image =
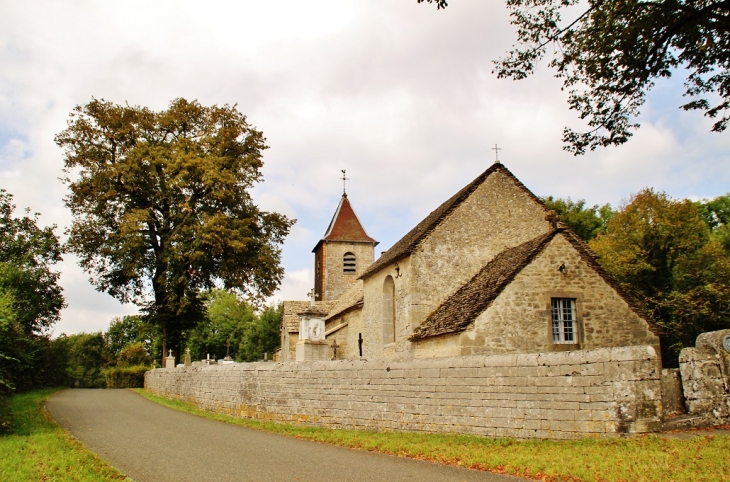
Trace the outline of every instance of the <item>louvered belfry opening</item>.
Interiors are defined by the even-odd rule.
[[[346,252],[343,257],[343,274],[349,274],[356,275],[357,269],[356,256],[350,252]]]

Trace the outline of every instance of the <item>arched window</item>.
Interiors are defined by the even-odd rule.
[[[343,274],[356,274],[357,269],[356,262],[356,256],[350,252],[346,252],[343,257]]]
[[[395,288],[393,279],[390,275],[385,278],[383,289],[383,309],[382,313],[383,327],[383,344],[395,343]]]

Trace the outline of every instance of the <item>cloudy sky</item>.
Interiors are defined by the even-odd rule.
[[[265,132],[270,149],[265,152],[265,182],[255,189],[255,200],[266,209],[282,212],[298,220],[282,250],[286,275],[278,299],[303,299],[313,282],[313,246],[324,233],[341,194],[340,169],[347,169],[349,196],[368,233],[382,243],[375,250],[385,250],[439,204],[488,167],[494,161],[494,145],[499,144],[501,161],[537,195],[552,195],[616,205],[646,185],[676,197],[709,198],[730,192],[730,134],[710,134],[711,122],[699,114],[680,111],[682,78],[659,82],[642,111],[642,128],[628,144],[576,158],[562,150],[560,139],[563,126],[580,127],[550,71],[544,68],[525,81],[498,80],[492,73],[492,61],[505,54],[516,38],[503,2],[480,0],[454,2],[444,11],[409,0],[136,1],[110,2],[80,0],[72,2],[1,2],[0,7],[0,186],[14,195],[17,206],[41,213],[41,225],[56,224],[61,235],[71,219],[63,203],[65,188],[58,180],[63,164],[62,153],[52,140],[65,127],[71,109],[94,98],[163,110],[173,98],[196,99],[203,104],[236,104],[254,126]],[[54,333],[106,330],[112,317],[137,312],[134,306],[122,306],[106,294],[96,292],[70,254],[59,267],[68,304]]]

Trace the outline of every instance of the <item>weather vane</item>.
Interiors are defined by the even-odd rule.
[[[495,144],[495,147],[490,150],[495,150],[495,163],[499,163],[500,162],[498,156],[498,151],[503,149],[497,147],[497,144]]]
[[[349,180],[349,178],[346,178],[346,170],[341,170],[343,177],[341,178],[343,181],[343,195],[346,195],[346,180]]]

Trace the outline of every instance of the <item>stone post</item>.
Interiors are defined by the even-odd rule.
[[[175,368],[175,359],[173,355],[172,356],[172,351],[170,348],[168,356],[166,357],[166,361],[165,368]]]

